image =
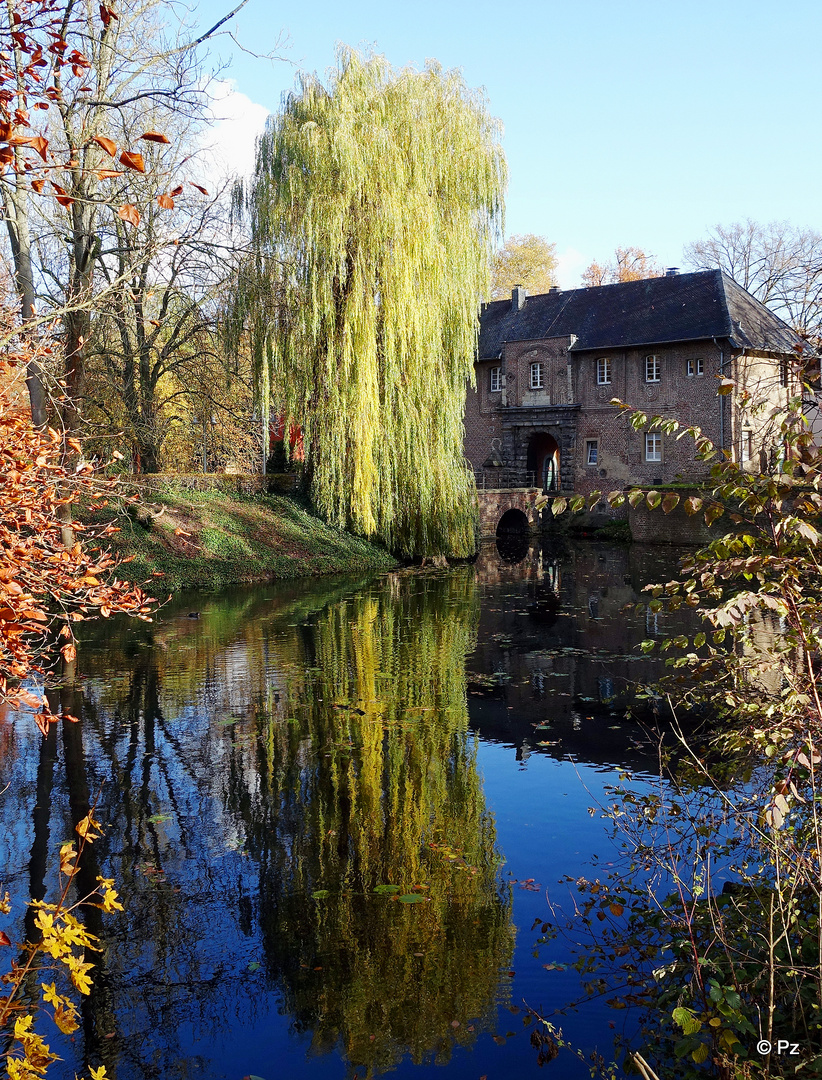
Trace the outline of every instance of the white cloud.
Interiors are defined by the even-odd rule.
[[[219,80],[210,84],[209,91],[212,97],[211,114],[212,122],[206,130],[202,139],[203,157],[215,187],[220,187],[228,179],[235,176],[248,176],[253,172],[255,140],[262,131],[269,113],[267,108],[253,101],[244,94],[236,90],[234,80]]]
[[[581,275],[591,260],[573,247],[569,246],[561,251],[558,256],[557,275],[560,286],[564,289],[580,287]]]

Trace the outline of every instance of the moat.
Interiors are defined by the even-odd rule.
[[[615,1031],[629,1033],[633,1020],[597,999],[556,1017],[582,994],[563,940],[537,945],[549,902],[568,900],[570,886],[559,881],[589,873],[594,856],[607,867],[611,843],[597,808],[619,774],[630,773],[636,786],[659,784],[656,742],[642,721],[653,712],[643,688],[661,674],[657,661],[640,655],[640,640],[681,632],[672,621],[694,616],[637,613],[643,584],[676,575],[676,550],[586,544],[561,550],[535,540],[502,550],[487,544],[476,563],[439,572],[397,571],[358,579],[332,578],[180,597],[162,607],[153,623],[99,622],[84,632],[75,684],[59,690],[60,704],[82,722],[54,726],[47,739],[22,715],[2,716],[4,875],[19,917],[9,932],[23,938],[25,901],[54,891],[57,848],[95,799],[105,835],[91,850],[87,874],[114,877],[126,910],[121,915],[89,918],[103,942],[80,1032],[52,1043],[64,1060],[49,1075],[67,1078],[104,1062],[111,1078],[302,1078],[447,1075],[455,1080],[538,1075],[529,1006],[552,1018],[579,1049],[612,1058]],[[587,1067],[563,1050],[562,1076],[588,1076]]]

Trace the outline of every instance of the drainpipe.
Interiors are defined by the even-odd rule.
[[[725,451],[725,428],[724,405],[725,395],[719,395],[719,405],[720,409],[719,416],[719,431],[720,451]],[[725,361],[724,354],[724,346],[720,346],[716,337],[713,337],[713,343],[720,353],[720,379],[724,378]]]

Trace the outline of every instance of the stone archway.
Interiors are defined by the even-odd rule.
[[[497,524],[496,531],[497,537],[527,534],[531,527],[528,517],[523,510],[516,508],[510,508],[502,514]]]
[[[546,492],[557,491],[561,490],[560,465],[560,453],[559,446],[555,438],[546,432],[537,432],[531,436],[528,443],[527,458],[527,468],[529,472],[534,474],[536,486]]]

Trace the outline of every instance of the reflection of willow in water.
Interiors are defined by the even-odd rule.
[[[493,821],[484,804],[476,763],[476,747],[468,736],[464,657],[473,646],[478,613],[474,576],[467,571],[424,579],[394,575],[324,611],[303,631],[304,668],[292,667],[278,707],[261,713],[256,768],[261,777],[257,790],[237,776],[249,832],[249,852],[261,858],[261,900],[268,963],[299,1030],[311,1030],[316,1052],[340,1045],[349,1063],[387,1069],[409,1052],[413,1059],[448,1059],[453,1043],[469,1043],[494,1017],[501,968],[509,964],[513,943],[509,899],[499,886]],[[411,904],[376,888],[394,885],[407,897],[416,892],[426,900]]]

